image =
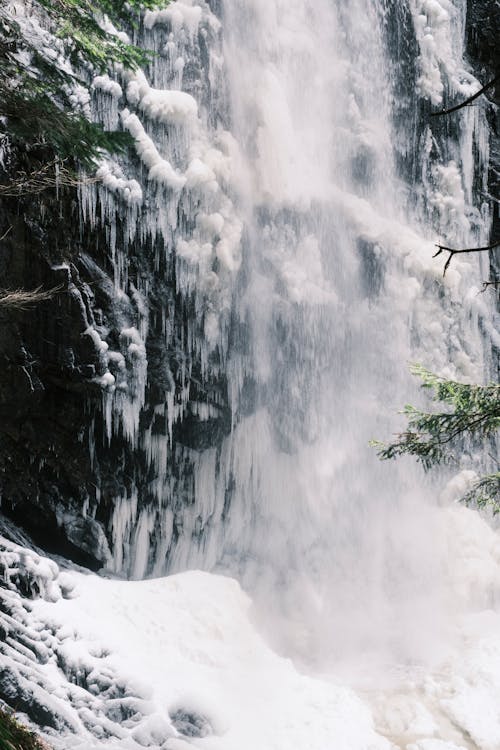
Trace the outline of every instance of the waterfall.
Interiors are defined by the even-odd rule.
[[[335,750],[387,750],[386,736],[406,750],[462,750],[474,746],[495,750],[498,734],[474,723],[474,693],[461,688],[460,641],[479,671],[484,665],[474,648],[476,621],[456,630],[472,604],[484,610],[496,602],[499,558],[495,533],[477,516],[456,504],[470,455],[428,477],[411,459],[381,465],[370,443],[405,428],[398,410],[406,403],[426,403],[407,366],[416,361],[447,377],[483,382],[490,377],[492,344],[499,346],[490,299],[478,293],[489,270],[480,256],[455,257],[445,277],[433,243],[462,247],[487,245],[491,216],[486,200],[489,130],[484,102],[443,119],[430,114],[480,87],[464,61],[465,0],[174,0],[161,10],[147,10],[131,41],[155,53],[145,71],[114,70],[89,80],[91,117],[109,129],[129,131],[134,143],[128,154],[102,157],[95,178],[78,186],[82,236],[91,237],[96,250],[80,258],[89,325],[83,334],[98,358],[92,384],[100,399],[85,434],[96,484],[81,513],[101,527],[106,564],[100,577],[60,571],[55,563],[23,550],[23,535],[0,548],[11,619],[21,623],[19,654],[6,651],[21,686],[28,671],[54,716],[53,747],[181,748],[203,740],[208,748],[327,750],[335,736]],[[369,712],[339,680],[363,691],[381,715],[375,730]],[[42,597],[25,607],[15,587]],[[448,654],[444,643],[457,650],[443,669],[434,665]],[[105,478],[105,465],[117,466],[115,482]],[[25,641],[41,656],[33,668]]]
[[[431,260],[437,237],[460,246],[486,241],[489,213],[473,186],[483,179],[488,158],[488,128],[482,107],[458,116],[458,131],[451,133],[445,121],[428,117],[447,97],[468,94],[476,80],[462,67],[465,2],[412,2],[398,6],[361,0],[348,4],[318,0],[233,0],[218,5],[179,0],[165,10],[146,13],[139,43],[158,52],[146,74],[123,74],[119,82],[94,80],[96,116],[129,130],[135,139],[135,160],[101,166],[102,186],[82,188],[83,218],[106,226],[118,295],[129,295],[134,312],[122,322],[120,351],[108,353],[102,380],[107,440],[120,433],[143,455],[150,471],[113,500],[111,568],[135,578],[196,568],[236,575],[261,603],[269,626],[295,655],[321,662],[365,648],[412,654],[422,636],[426,615],[443,597],[442,567],[445,541],[435,499],[437,491],[412,464],[380,466],[368,442],[398,430],[397,408],[418,394],[406,371],[409,361],[420,361],[446,375],[482,379],[487,364],[491,314],[485,299],[476,297],[482,275],[477,261],[456,262],[443,280],[441,259]],[[150,398],[157,371],[149,374],[146,348],[152,302],[167,361],[162,387]],[[187,420],[201,433],[206,425],[225,422],[221,437],[208,445],[189,445],[175,430]],[[181,347],[184,360],[173,373],[172,351]],[[142,248],[138,258],[129,256],[134,243]],[[174,304],[185,312],[179,327]],[[141,430],[140,415],[154,414]],[[131,279],[129,267],[145,264]],[[175,297],[165,289],[175,283]]]
[[[416,391],[406,374],[407,363],[416,359],[454,375],[482,378],[485,356],[477,318],[489,320],[487,307],[471,298],[481,276],[472,264],[445,282],[445,300],[439,300],[441,265],[431,263],[433,233],[464,245],[486,239],[489,216],[472,198],[472,142],[479,143],[479,172],[487,161],[487,127],[482,112],[467,115],[458,141],[420,121],[412,131],[420,95],[439,107],[445,89],[464,91],[471,78],[459,68],[465,8],[451,4],[411,6],[395,22],[385,4],[313,2],[233,2],[224,5],[225,41],[232,133],[241,148],[245,284],[236,301],[239,319],[247,322],[245,373],[253,385],[254,414],[241,420],[227,441],[214,493],[225,522],[216,529],[208,563],[238,575],[280,622],[288,650],[320,663],[375,647],[411,655],[428,636],[424,622],[443,594],[439,571],[444,553],[439,516],[432,507],[435,493],[409,463],[398,467],[380,466],[367,444],[373,436],[395,432],[394,412]],[[413,81],[409,80],[405,118],[394,109],[395,91],[402,84],[391,24],[397,23],[406,45],[420,45]],[[207,565],[207,552],[193,556],[182,564]],[[422,150],[420,175],[408,154]],[[231,480],[231,502],[227,506],[228,476]],[[199,485],[207,488],[207,473]]]

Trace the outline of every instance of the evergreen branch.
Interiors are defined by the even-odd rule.
[[[372,442],[380,458],[384,460],[395,458],[402,455],[413,455],[428,469],[433,465],[449,461],[452,455],[446,450],[466,437],[473,439],[478,438],[485,439],[500,430],[500,385],[492,384],[485,386],[472,385],[444,379],[430,372],[419,365],[414,365],[410,371],[422,379],[422,387],[431,390],[433,400],[444,404],[449,407],[450,411],[426,412],[407,404],[402,413],[407,417],[408,428],[405,432],[398,434],[392,443]]]
[[[105,151],[113,153],[123,152],[134,140],[125,132],[107,132],[99,125],[88,120],[84,113],[75,109],[73,93],[77,85],[85,84],[81,77],[84,70],[90,66],[99,71],[107,70],[115,63],[134,69],[149,62],[152,53],[138,48],[122,39],[104,23],[105,16],[116,27],[135,25],[143,8],[165,7],[169,0],[130,0],[126,4],[119,0],[33,0],[34,8],[46,15],[49,32],[60,38],[74,70],[66,69],[57,57],[53,60],[41,53],[36,38],[25,32],[9,12],[8,7],[0,3],[0,129],[6,133],[13,144],[26,152],[41,147],[44,151],[43,160],[50,160],[54,156],[79,162],[85,167],[90,167]]]
[[[153,54],[127,42],[123,42],[118,36],[107,31],[102,22],[104,15],[113,25],[124,26],[137,25],[137,18],[141,10],[167,6],[169,0],[146,0],[142,2],[134,0],[124,3],[120,0],[38,0],[39,5],[45,10],[54,23],[56,35],[61,39],[70,40],[70,60],[78,65],[80,54],[99,71],[107,70],[111,63],[118,62],[131,69],[147,64]]]
[[[25,144],[28,149],[38,146],[48,146],[61,160],[76,159],[85,167],[91,167],[104,151],[115,153],[123,152],[132,142],[131,136],[126,132],[106,132],[100,124],[90,122],[86,117],[75,112],[64,104],[58,104],[50,96],[43,92],[43,85],[36,82],[30,83],[21,90],[5,88],[0,79],[0,114],[7,118],[7,131],[13,143]]]
[[[494,516],[500,514],[500,472],[482,476],[463,497],[462,500],[467,505],[474,505],[480,509],[489,507],[492,511]]]

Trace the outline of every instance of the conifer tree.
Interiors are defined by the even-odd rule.
[[[111,133],[89,120],[79,106],[75,93],[80,85],[87,86],[92,76],[108,70],[116,64],[132,69],[147,63],[149,54],[124,40],[116,30],[138,26],[140,9],[167,5],[168,0],[129,0],[126,4],[119,0],[33,0],[31,11],[33,18],[42,20],[42,29],[24,16],[16,17],[13,7],[4,2],[0,7],[0,137],[19,151],[43,150],[43,160],[49,161],[53,158],[75,161],[87,167],[104,151],[116,152],[125,148],[131,139],[127,133]],[[51,33],[51,45],[44,44],[43,33]]]
[[[414,365],[411,369],[413,373],[421,378],[423,387],[440,407],[434,411],[424,411],[407,404],[403,410],[409,426],[406,431],[398,435],[392,443],[372,442],[381,459],[392,459],[404,455],[413,455],[427,470],[436,464],[453,462],[466,447],[473,447],[477,444],[483,445],[489,441],[495,446],[500,428],[500,384],[494,383],[484,386],[462,383],[437,376],[420,365]],[[489,506],[495,515],[500,513],[500,470],[480,478],[463,499],[467,504],[475,504],[479,507]]]

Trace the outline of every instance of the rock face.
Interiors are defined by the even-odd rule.
[[[500,74],[500,52],[497,41],[500,4],[497,0],[481,0],[477,2],[470,0],[467,4],[467,18],[466,37],[467,51],[471,61],[482,81],[487,82]],[[498,104],[500,99],[500,89],[498,84],[486,94]]]
[[[498,31],[500,15],[500,0],[484,0],[480,2],[468,1],[467,8],[466,43],[468,56],[479,80],[486,83],[500,76],[500,49],[498,43]],[[493,206],[491,239],[492,243],[500,240],[500,213],[498,206],[500,189],[500,78],[496,84],[487,90],[486,95],[495,106],[490,111],[491,134],[490,139],[490,159],[488,179],[489,196]],[[491,279],[500,278],[500,247],[490,253]],[[497,371],[500,377],[500,350],[496,347]]]
[[[93,569],[112,564],[114,547],[127,545],[138,526],[138,508],[164,502],[189,503],[192,492],[192,464],[199,452],[219,445],[232,426],[224,371],[216,346],[209,356],[195,341],[203,334],[204,315],[191,288],[182,289],[170,228],[177,222],[186,236],[193,236],[192,211],[180,204],[179,191],[147,189],[140,149],[124,163],[144,185],[134,181],[136,202],[127,214],[112,197],[117,181],[106,166],[102,175],[110,190],[95,186],[54,190],[1,199],[0,289],[54,290],[52,298],[22,310],[0,308],[0,489],[3,513],[22,527],[48,552],[60,554]],[[218,22],[205,5],[201,17],[194,17],[199,28],[179,26],[177,47],[179,55],[184,47],[190,47],[189,63],[184,74],[184,89],[195,94],[200,102],[211,95],[206,47],[208,34],[218,35]],[[35,150],[27,155],[8,148],[0,179],[7,185],[18,171],[33,172],[45,158]],[[119,126],[107,111],[117,103],[106,98],[96,82],[93,102],[96,118],[104,118],[106,127]],[[152,17],[146,30],[150,45],[167,39],[172,30],[172,20]],[[177,131],[196,105],[194,97],[182,93],[182,102],[172,98]],[[199,158],[192,161],[188,176],[195,190],[209,171]],[[120,549],[114,567],[127,571],[127,552]],[[160,53],[159,72],[148,71],[152,81],[169,67]],[[119,502],[128,503],[127,518],[115,518]],[[146,136],[136,115],[129,117],[130,124]],[[178,534],[175,520],[169,524],[172,544]],[[147,557],[134,575],[143,575],[148,569]],[[192,201],[203,209],[203,197],[194,195]],[[141,222],[154,227],[140,232]],[[145,546],[156,547],[153,538]]]
[[[54,195],[27,196],[17,201],[13,198],[4,199],[2,209],[3,231],[10,230],[2,242],[1,256],[1,286],[6,289],[58,289],[53,298],[23,310],[2,309],[0,331],[1,384],[0,395],[1,430],[0,451],[3,511],[33,533],[35,539],[49,550],[63,554],[95,567],[102,562],[101,551],[88,553],[79,545],[74,545],[65,531],[60,514],[72,506],[81,508],[92,476],[89,456],[82,439],[87,424],[86,403],[96,397],[98,389],[92,385],[91,378],[95,372],[96,354],[84,332],[88,326],[90,303],[89,289],[80,278],[76,265],[82,245],[79,238],[76,193],[68,192],[59,202]],[[11,162],[11,170],[16,171],[16,164]],[[8,172],[2,176],[8,182]]]
[[[47,551],[63,555],[96,570],[110,560],[110,550],[106,536],[116,497],[133,484],[145,490],[151,478],[145,457],[121,434],[106,435],[103,416],[105,389],[99,379],[103,374],[100,338],[93,333],[97,324],[107,331],[107,341],[119,340],[124,314],[133,322],[137,317],[133,299],[115,293],[103,236],[82,226],[76,191],[68,190],[61,196],[49,195],[3,200],[1,232],[11,228],[2,242],[0,261],[1,287],[7,289],[54,289],[53,297],[22,310],[0,309],[0,476],[3,512],[25,529]],[[165,403],[167,396],[190,387],[191,401],[208,404],[213,389],[224,394],[223,374],[219,382],[201,384],[200,363],[194,362],[190,351],[166,346],[160,324],[156,330],[153,322],[147,341],[148,378],[146,386],[148,397],[140,416],[142,431],[165,432],[165,425],[159,425],[154,405]],[[231,425],[227,409],[221,405],[216,416],[202,421],[188,409],[173,429],[173,448],[182,464],[186,450],[216,446]],[[175,280],[158,277],[148,300],[153,317],[156,305],[169,300],[177,340],[181,343],[189,309],[175,290]],[[130,285],[138,273],[153,275],[139,242],[131,248]],[[190,483],[180,472],[179,483]]]

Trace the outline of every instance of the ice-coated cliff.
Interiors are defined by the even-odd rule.
[[[446,376],[483,381],[496,376],[499,340],[494,297],[479,293],[489,270],[486,257],[455,258],[444,279],[441,258],[432,258],[436,241],[455,247],[487,244],[495,220],[495,92],[445,119],[430,114],[473,94],[497,68],[490,2],[468,4],[463,0],[352,0],[175,0],[164,9],[145,12],[139,29],[127,31],[137,44],[156,53],[147,69],[88,76],[87,113],[107,128],[130,132],[134,145],[125,157],[103,157],[90,178],[60,200],[4,202],[10,226],[0,269],[10,286],[58,282],[62,292],[36,309],[0,319],[1,498],[5,519],[0,554],[0,698],[26,715],[57,748],[180,748],[298,750],[497,750],[499,743],[500,642],[497,637],[499,542],[487,520],[455,504],[476,463],[487,462],[489,456],[468,456],[454,469],[427,479],[414,464],[380,465],[368,441],[398,430],[400,404],[421,398],[406,369],[415,360]],[[25,4],[13,2],[26,25],[38,23]]]

